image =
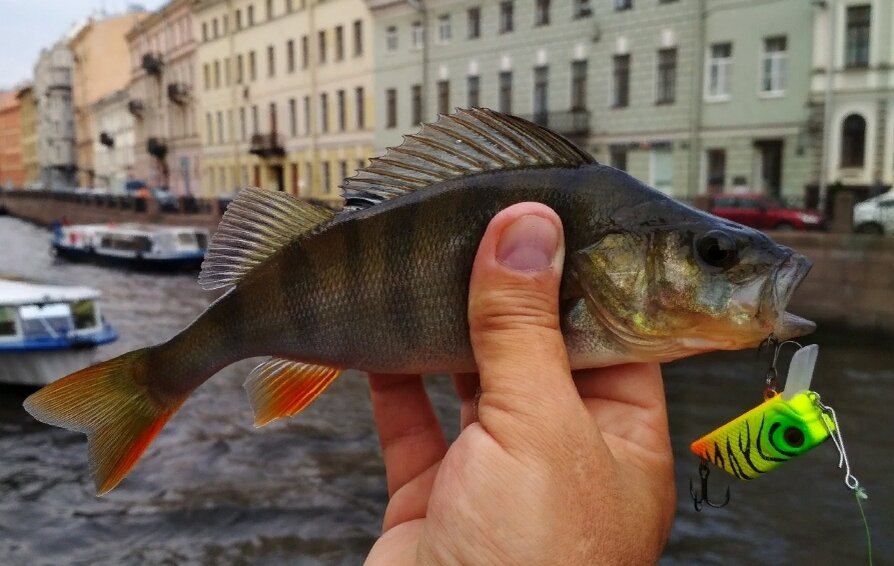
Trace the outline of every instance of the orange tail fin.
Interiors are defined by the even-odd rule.
[[[27,398],[23,406],[32,416],[45,423],[85,433],[88,437],[90,467],[98,495],[108,492],[123,480],[170,417],[179,409],[189,392],[176,397],[162,399],[150,393],[147,387],[148,363],[153,348],[143,348],[76,372],[45,387]]]

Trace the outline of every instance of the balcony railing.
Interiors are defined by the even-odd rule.
[[[149,75],[160,76],[163,66],[162,56],[159,54],[147,53],[143,55],[142,62],[142,67]]]
[[[255,134],[251,136],[250,153],[262,158],[279,157],[285,155],[285,150],[281,142],[277,133],[271,133],[267,134]]]
[[[591,112],[588,110],[571,110],[569,111],[541,112],[519,117],[521,117],[542,126],[550,129],[560,134],[568,136],[581,136],[589,134],[591,130]]]
[[[166,144],[166,140],[164,138],[150,137],[147,141],[147,152],[157,159],[164,160],[168,152],[168,148]]]
[[[136,117],[142,117],[144,106],[142,101],[138,99],[132,99],[127,102],[128,111]]]
[[[99,143],[107,147],[114,147],[114,139],[108,132],[102,131],[99,136]]]
[[[190,86],[184,83],[169,83],[167,86],[167,93],[170,100],[177,104],[184,104],[189,100],[190,94]]]

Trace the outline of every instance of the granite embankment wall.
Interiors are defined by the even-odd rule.
[[[790,311],[825,324],[837,324],[855,328],[876,329],[894,333],[894,236],[885,237],[844,233],[812,233],[776,232],[771,235],[778,241],[802,253],[813,262],[814,267],[795,294]],[[178,212],[165,212],[151,199],[143,201],[130,197],[101,197],[85,195],[0,191],[0,210],[5,208],[9,214],[45,225],[64,217],[72,223],[109,222],[129,221],[204,226],[214,231],[227,204],[214,200],[181,201]]]

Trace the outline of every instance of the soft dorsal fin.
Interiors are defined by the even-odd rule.
[[[198,281],[200,286],[207,290],[220,288],[235,284],[255,267],[295,238],[309,232],[334,216],[334,211],[302,201],[285,193],[246,187],[239,192],[224,214],[207,250]]]
[[[468,110],[460,109],[450,115],[443,115],[434,123],[424,124],[419,134],[405,136],[401,146],[389,149],[383,157],[373,159],[371,164],[343,183],[342,188],[348,210],[362,209],[445,180],[488,171],[517,169],[525,167],[550,166],[573,167],[596,162],[591,156],[563,137],[547,129],[520,118],[486,109],[473,108]]]

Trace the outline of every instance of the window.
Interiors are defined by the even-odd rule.
[[[270,133],[278,131],[278,125],[276,105],[275,102],[271,102],[268,107],[269,129]]]
[[[845,118],[842,124],[841,155],[841,167],[863,167],[865,158],[866,122],[862,116],[857,114],[851,114]]]
[[[207,42],[209,38],[208,33],[208,27],[207,22],[203,22],[202,25],[202,40],[206,42]]]
[[[386,90],[386,128],[395,128],[397,125],[397,94],[396,89],[392,88]]]
[[[479,76],[468,76],[467,81],[467,103],[468,107],[480,107],[480,80]]]
[[[300,192],[299,171],[297,163],[291,163],[290,166],[291,188],[291,193],[299,196]]]
[[[534,25],[537,26],[548,25],[550,22],[550,0],[536,0]]]
[[[224,15],[222,19],[222,30],[224,35],[227,35],[229,32],[229,19],[227,15]]]
[[[732,66],[732,43],[718,43],[710,46],[710,54],[708,74],[708,83],[706,97],[708,99],[725,99],[729,97]]]
[[[480,7],[468,8],[467,15],[468,39],[480,38],[480,28],[481,14]]]
[[[307,70],[309,63],[309,39],[307,35],[303,35],[301,39],[301,46],[302,68]]]
[[[344,159],[339,162],[339,175],[340,179],[344,180],[348,175],[348,168],[347,163]]]
[[[344,31],[343,26],[340,25],[335,27],[335,61],[342,61],[344,58]]]
[[[203,65],[203,74],[204,84],[205,90],[209,90],[211,87],[211,69],[210,64],[207,63]],[[54,99],[48,99],[51,101]]]
[[[230,58],[226,58],[223,65],[224,69],[224,84],[228,87],[231,83],[231,62]]]
[[[613,56],[613,77],[614,81],[613,88],[612,106],[616,108],[628,107],[629,103],[630,58],[632,57],[628,54]]]
[[[249,5],[247,9],[247,25],[250,27],[254,25],[254,7],[253,5]]]
[[[723,149],[708,149],[706,153],[707,163],[707,170],[706,175],[708,193],[713,194],[723,192],[725,185],[726,163],[726,151]]]
[[[396,26],[390,26],[386,28],[385,42],[386,44],[386,52],[396,52],[398,49],[398,34]]]
[[[675,102],[676,71],[677,59],[677,48],[659,49],[657,64],[656,104],[671,104]]]
[[[774,94],[780,94],[785,91],[787,51],[787,42],[785,36],[765,38],[762,63],[761,68],[761,91],[765,93]]]
[[[445,115],[450,113],[449,86],[449,81],[445,80],[440,80],[437,84],[438,108],[438,112]]]
[[[293,10],[293,0],[285,0],[285,11],[290,14]]]
[[[548,66],[539,66],[534,68],[534,85],[533,100],[534,122],[539,124],[546,125],[548,117]]]
[[[423,45],[424,39],[424,29],[421,22],[413,22],[411,29],[411,45],[413,49],[421,49]]]
[[[592,14],[591,0],[574,0],[574,18],[581,18],[590,17]],[[632,8],[632,1],[630,6]]]
[[[209,145],[213,144],[213,119],[212,115],[209,111],[206,115],[206,135]]]
[[[364,87],[357,87],[355,90],[356,122],[356,126],[359,131],[365,128],[365,104]]]
[[[275,53],[273,45],[267,47],[267,72],[269,78],[275,76]]]
[[[514,5],[513,0],[504,0],[500,2],[499,27],[499,33],[505,33],[512,32],[514,28]]]
[[[289,133],[291,137],[296,137],[298,132],[297,123],[297,102],[295,98],[290,98],[288,102],[289,114]]]
[[[666,194],[671,194],[673,191],[673,157],[670,148],[666,147],[654,148],[651,153],[650,180],[650,184],[658,190]]]
[[[273,18],[273,0],[266,0],[266,19],[269,20]]]
[[[346,131],[346,101],[345,90],[342,89],[337,91],[337,122],[339,131]]]
[[[214,61],[214,67],[213,65],[214,73],[213,75],[214,79],[214,87],[219,88],[221,84],[221,67],[219,59],[218,61]]]
[[[213,38],[217,38],[219,35],[218,20],[215,18],[212,22],[212,32]]]
[[[237,31],[242,29],[242,11],[237,9],[235,13],[235,21]]]
[[[244,58],[242,54],[239,54],[236,59],[236,84],[242,84],[244,80]]]
[[[609,160],[611,167],[624,171],[627,171],[627,148],[623,146],[611,146]]]
[[[216,113],[217,123],[217,140],[218,144],[224,144],[224,129],[223,114],[220,110]]]
[[[331,185],[330,162],[322,162],[322,186],[325,193],[331,193]]]
[[[295,70],[295,63],[294,40],[289,39],[286,44],[287,72],[292,74]]]
[[[353,35],[354,39],[353,50],[353,54],[355,57],[362,56],[363,52],[363,29],[361,20],[355,20],[353,23]]]
[[[319,129],[320,133],[327,133],[329,129],[328,111],[329,111],[328,97],[328,93],[320,93],[320,127]]]
[[[587,73],[588,63],[585,59],[578,61],[573,61],[571,65],[571,111],[582,111],[587,109]]]
[[[313,171],[312,162],[309,161],[304,163],[305,184],[306,187],[312,187],[313,176]]]
[[[309,135],[311,131],[311,101],[310,96],[304,96],[303,102],[304,112],[304,131],[305,135]]]
[[[239,107],[239,116],[240,138],[241,141],[245,141],[247,138],[247,131],[246,114],[245,107]]]
[[[252,128],[252,134],[255,135],[259,133],[259,110],[257,105],[253,105],[251,108]]]
[[[614,0],[614,7],[615,11],[621,11],[628,10],[632,9],[633,5],[633,0]]]
[[[319,63],[326,63],[326,39],[325,30],[318,31],[318,39],[319,57],[318,59]]]
[[[254,82],[257,78],[256,55],[255,51],[249,51],[249,80]]]
[[[511,114],[512,110],[512,71],[504,71],[499,73],[499,94],[498,107],[500,112],[508,114]]]
[[[439,16],[438,21],[438,44],[445,44],[449,43],[452,35],[451,24],[451,18],[449,14]]]
[[[869,63],[869,51],[870,31],[871,9],[870,5],[848,6],[846,16],[845,67],[867,67]]]
[[[412,101],[411,114],[411,124],[416,125],[422,123],[422,102],[421,85],[413,85],[411,88]]]

